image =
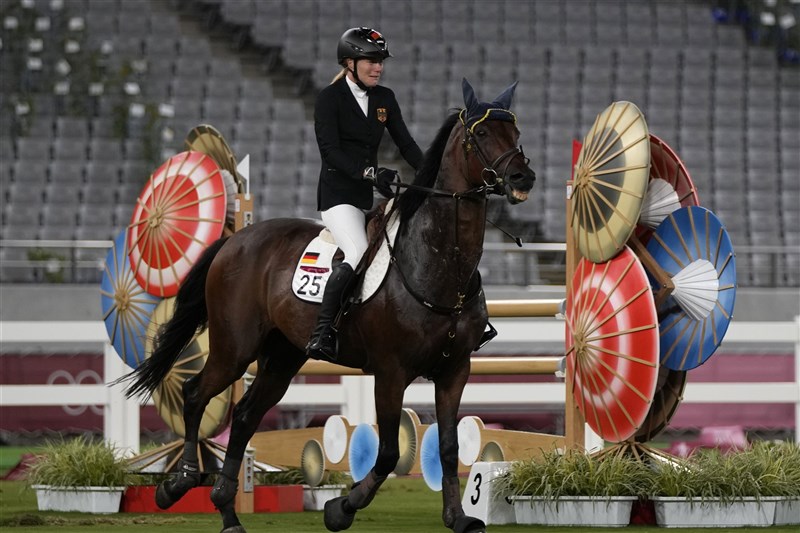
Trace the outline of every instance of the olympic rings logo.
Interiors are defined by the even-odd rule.
[[[103,383],[99,375],[96,371],[88,369],[82,370],[75,376],[65,370],[61,369],[52,372],[48,377],[46,385],[94,385]],[[70,406],[66,405],[61,407],[67,415],[78,416],[86,412],[87,406],[93,414],[103,415],[103,407],[99,405],[95,405],[89,406],[84,405]]]

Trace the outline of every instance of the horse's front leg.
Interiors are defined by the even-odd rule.
[[[465,515],[461,501],[460,486],[458,476],[458,454],[457,417],[463,391],[469,376],[469,357],[465,357],[465,362],[451,373],[447,372],[435,380],[435,395],[437,419],[439,434],[440,457],[442,468],[442,482],[443,510],[442,517],[445,525],[456,533],[476,533],[485,532],[485,524],[479,519]]]
[[[399,428],[404,386],[395,373],[390,380],[376,377],[375,388],[375,397],[379,431],[379,449],[375,465],[364,479],[354,485],[348,495],[326,502],[324,517],[326,527],[331,531],[341,531],[352,526],[356,511],[368,506],[374,498],[378,490],[389,474],[394,470],[399,459]]]

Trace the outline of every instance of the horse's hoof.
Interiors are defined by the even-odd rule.
[[[222,510],[228,506],[232,506],[236,496],[238,488],[238,480],[231,479],[224,475],[220,475],[216,481],[210,495],[210,499],[217,509]]]
[[[157,486],[155,497],[155,500],[157,505],[160,509],[165,510],[172,506],[177,500],[173,499],[169,494],[163,482]]]
[[[196,474],[191,475],[184,473],[180,473],[177,477],[163,481],[157,488],[155,497],[157,506],[161,509],[167,509],[182,498],[187,492],[198,485],[200,481],[200,476]]]
[[[348,529],[352,525],[356,512],[348,513],[345,508],[345,504],[347,500],[347,496],[341,496],[326,502],[324,508],[324,523],[327,529],[332,532],[336,532]]]
[[[486,526],[480,519],[468,516],[463,516],[457,519],[453,527],[454,533],[486,533]]]
[[[246,533],[246,532],[245,528],[241,525],[236,525],[238,526],[234,526],[223,529],[220,533]]]

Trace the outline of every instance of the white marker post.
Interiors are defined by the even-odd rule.
[[[475,462],[472,466],[462,500],[462,505],[466,515],[482,519],[486,525],[495,524],[515,524],[516,520],[513,505],[506,497],[507,496],[498,492],[494,479],[506,472],[512,463],[507,462]]]

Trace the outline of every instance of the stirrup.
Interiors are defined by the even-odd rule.
[[[306,355],[313,359],[336,363],[338,358],[338,340],[334,331],[330,333],[323,333],[316,338],[309,341],[306,347]],[[333,345],[332,350],[330,345],[326,345],[323,341],[324,336],[332,337],[333,341]]]
[[[477,348],[475,348],[475,352],[479,350],[498,335],[498,332],[490,322],[487,322],[487,326],[489,329],[483,332],[482,336],[480,340]]]

